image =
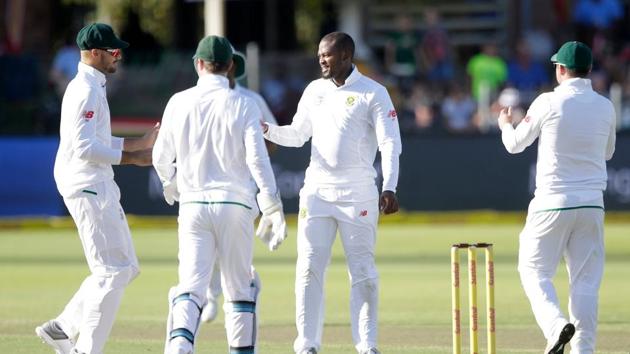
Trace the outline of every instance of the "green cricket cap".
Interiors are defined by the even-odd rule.
[[[559,64],[573,70],[587,70],[592,64],[592,53],[590,48],[584,43],[576,41],[570,41],[563,44],[558,51],[558,52],[551,57],[551,62]]]
[[[230,43],[225,37],[211,35],[204,38],[199,42],[195,55],[192,57],[195,59],[201,59],[208,62],[229,63],[233,58],[233,51]]]
[[[233,51],[233,59],[235,67],[235,79],[239,80],[246,76],[246,60],[245,55],[237,51]]]
[[[81,50],[86,50],[98,48],[99,49],[119,49],[126,48],[130,45],[116,36],[111,26],[101,23],[93,23],[82,28],[77,34],[76,43]]]

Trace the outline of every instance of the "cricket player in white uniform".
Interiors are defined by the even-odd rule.
[[[237,80],[243,79],[246,75],[246,61],[245,57],[242,53],[233,50],[233,65],[227,74],[230,88],[247,97],[251,98],[262,112],[262,121],[277,125],[277,121],[264,99],[261,95],[256,92],[238,84]],[[207,291],[207,303],[202,312],[201,319],[204,322],[210,322],[214,320],[218,314],[218,299],[222,292],[220,272],[220,267],[216,263],[212,273],[209,287]],[[251,270],[252,280],[260,284],[259,276],[253,266]],[[275,149],[275,144],[265,141],[267,149],[270,155]],[[280,244],[268,244],[271,251],[275,250]]]
[[[226,75],[232,64],[232,50],[228,39],[216,36],[208,36],[200,41],[193,61],[200,78],[196,86],[176,94],[170,100],[165,110],[160,131],[153,152],[154,166],[163,185],[166,200],[171,204],[179,199],[179,284],[170,290],[165,354],[189,354],[193,352],[202,309],[206,303],[206,294],[215,261],[220,265],[225,301],[225,324],[230,353],[253,354],[256,350],[256,302],[259,286],[252,278],[251,272],[253,253],[254,221],[260,209],[263,214],[257,232],[267,243],[277,246],[286,236],[286,225],[280,199],[262,135],[260,125],[261,113],[253,101],[230,89]]]
[[[78,74],[68,85],[62,103],[60,134],[60,143],[55,162],[54,177],[59,191],[77,227],[91,274],[83,282],[80,288],[58,317],[36,328],[36,334],[59,354],[76,353],[101,354],[112,327],[125,287],[138,275],[139,267],[125,215],[120,203],[120,192],[114,180],[112,165],[125,164],[151,166],[151,150],[159,129],[159,123],[141,138],[131,139],[116,138],[111,135],[110,116],[106,94],[106,74],[115,74],[121,55],[121,48],[126,48],[129,44],[116,37],[111,27],[105,24],[95,23],[80,29],[76,41],[81,51],[81,61],[78,65]]]
[[[519,271],[523,288],[530,301],[536,320],[548,343],[544,353],[563,353],[565,345],[571,341],[571,354],[592,354],[595,350],[599,290],[604,266],[604,210],[603,193],[607,183],[606,161],[613,157],[615,142],[615,114],[612,103],[606,98],[593,91],[590,80],[586,78],[592,67],[592,52],[585,44],[573,41],[565,43],[551,59],[555,66],[555,75],[559,84],[553,92],[543,93],[531,104],[526,116],[515,129],[512,125],[511,109],[504,109],[499,116],[503,144],[510,153],[520,153],[538,138],[538,154],[535,196],[529,206],[526,224],[520,235]],[[569,320],[562,312],[552,280],[561,257],[565,260],[569,277]]]
[[[323,78],[311,82],[303,93],[291,125],[282,127],[264,123],[263,130],[267,139],[279,145],[299,147],[312,137],[311,158],[305,176],[305,184],[300,193],[300,210],[298,222],[298,256],[296,268],[296,323],[298,334],[294,344],[294,352],[313,354],[320,350],[324,316],[324,285],[325,271],[330,261],[331,249],[338,230],[344,247],[351,284],[350,313],[353,340],[358,353],[377,353],[377,315],[379,282],[374,256],[379,208],[385,215],[398,211],[398,202],[395,194],[398,176],[398,165],[401,143],[396,112],[385,87],[362,75],[353,64],[354,42],[350,36],[339,31],[325,35],[319,45],[318,56]],[[381,163],[384,180],[380,200],[375,182],[377,174],[373,166],[377,150],[381,152]]]

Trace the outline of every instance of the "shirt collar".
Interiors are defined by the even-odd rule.
[[[358,71],[357,67],[353,64],[352,66],[352,70],[350,74],[346,79],[343,85],[337,87],[331,77],[330,81],[334,86],[338,88],[342,88],[351,84],[352,84],[357,81],[362,77],[362,74]]]
[[[199,77],[197,84],[199,86],[217,86],[222,87],[229,88],[229,82],[226,76],[222,75],[212,74],[206,74],[204,75]]]
[[[559,85],[553,91],[570,90],[592,90],[591,80],[583,78],[571,78],[565,80]]]
[[[89,82],[97,84],[101,87],[105,87],[106,81],[106,76],[101,72],[95,68],[82,62],[78,62],[78,72],[83,73]]]

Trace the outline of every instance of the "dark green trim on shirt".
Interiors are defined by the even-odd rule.
[[[206,205],[223,204],[229,204],[241,206],[246,208],[250,210],[253,209],[249,206],[245,204],[237,202],[227,201],[191,201],[187,202],[181,203],[182,205],[185,204],[202,204]]]
[[[82,190],[83,193],[94,194],[92,195],[97,195],[97,192],[96,192],[89,190],[84,189],[85,190]]]
[[[598,209],[605,210],[604,208],[600,206],[588,205],[586,206],[569,207],[563,208],[559,208],[547,209],[535,211],[535,213],[545,212],[554,211],[561,211],[579,209]]]

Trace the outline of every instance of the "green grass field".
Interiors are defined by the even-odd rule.
[[[420,353],[451,353],[450,243],[485,241],[495,243],[497,338],[498,353],[541,353],[545,343],[535,323],[526,298],[520,286],[516,269],[517,236],[522,224],[481,225],[477,224],[389,224],[380,225],[377,258],[381,279],[380,326],[380,349],[387,354]],[[0,353],[25,354],[52,353],[34,334],[34,327],[58,314],[88,273],[75,229],[5,229],[0,229]],[[162,353],[168,288],[176,283],[176,229],[167,227],[132,228],[136,248],[141,264],[142,274],[128,287],[106,350],[107,354]],[[264,283],[258,307],[260,323],[259,353],[291,353],[294,336],[294,299],[295,229],[294,224],[289,233],[290,237],[278,252],[270,253],[257,241],[255,264]],[[598,354],[628,354],[630,347],[630,223],[610,223],[606,229],[607,264],[601,291],[598,342]],[[346,354],[354,352],[349,327],[348,303],[349,286],[342,249],[337,241],[327,279],[326,323],[322,354]],[[202,325],[197,353],[227,353],[222,314],[215,323]],[[481,353],[485,351],[484,290],[479,288]],[[561,297],[566,299],[567,289],[566,272],[560,267],[556,283]],[[467,308],[465,285],[462,290],[462,309]],[[480,251],[479,278],[483,280],[482,256]],[[462,313],[464,332],[466,332],[466,315]],[[463,345],[467,353],[467,338],[463,337]]]

